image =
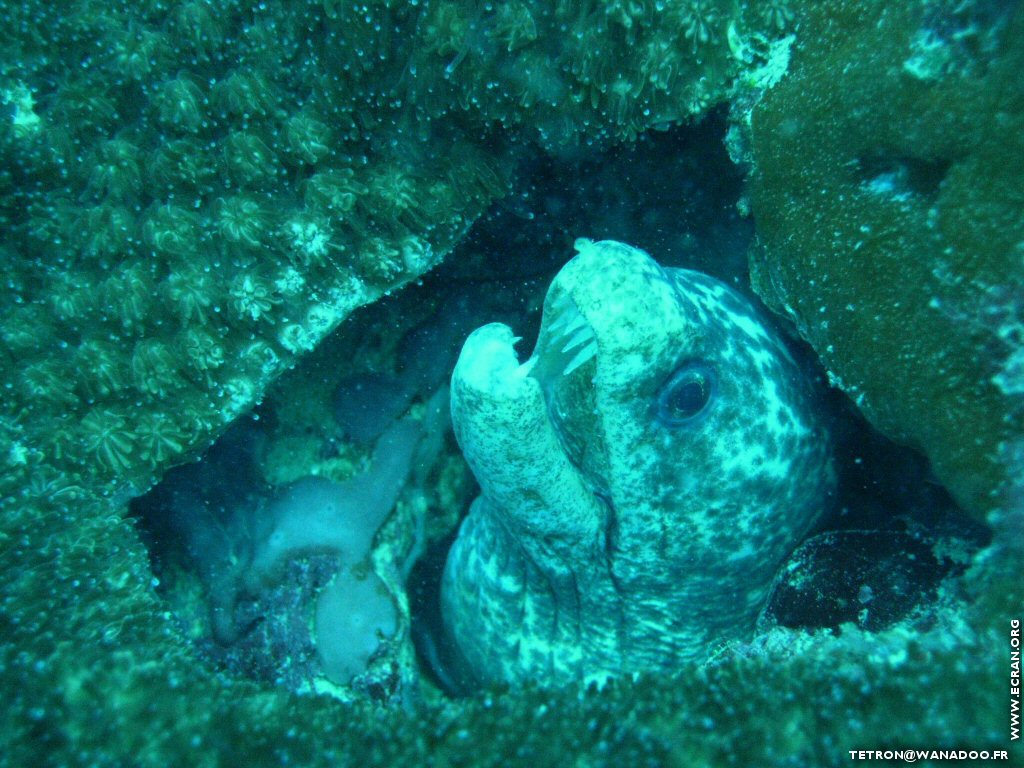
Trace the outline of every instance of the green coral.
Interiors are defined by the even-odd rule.
[[[63,470],[119,485],[127,478],[144,485],[182,454],[210,439],[292,362],[295,353],[311,348],[353,309],[431,265],[430,258],[402,262],[403,242],[430,243],[424,252],[443,255],[488,203],[506,191],[512,159],[476,147],[480,116],[438,122],[439,146],[419,149],[403,140],[411,118],[399,80],[404,61],[355,54],[376,39],[381,26],[414,36],[415,16],[374,6],[352,27],[349,8],[335,21],[319,3],[265,3],[254,16],[242,3],[146,3],[110,8],[83,0],[58,12],[12,9],[7,13],[18,38],[4,39],[6,63],[0,78],[12,118],[3,124],[3,166],[17,170],[0,201],[9,249],[9,279],[20,288],[19,302],[4,308],[5,338],[27,373],[18,391],[30,396],[59,379],[76,382],[83,400],[39,395],[37,405],[57,400],[64,411],[42,413],[27,426],[39,444],[57,444],[48,433],[58,415],[71,424],[86,417],[85,407],[118,410],[130,383],[140,419],[158,413],[173,433],[189,436],[177,454],[163,448],[129,454],[130,470],[113,449],[94,467],[50,456]],[[277,315],[298,326],[283,343],[277,329],[260,332],[271,351],[252,355],[253,330],[273,325]],[[51,306],[55,317],[37,321],[40,306]],[[456,184],[445,174],[458,167],[467,175]],[[4,413],[16,413],[20,404],[7,401]],[[50,354],[60,345],[79,354]],[[64,426],[70,445],[78,428]]]
[[[82,420],[80,446],[85,454],[80,454],[81,460],[93,461],[105,469],[117,473],[131,469],[136,439],[136,435],[129,425],[125,414],[120,409],[93,407]]]
[[[762,247],[754,259],[754,285],[768,303],[791,318],[830,371],[834,384],[844,389],[878,428],[897,441],[911,443],[928,455],[939,478],[965,507],[980,513],[996,504],[1007,474],[998,454],[1001,445],[1023,433],[1024,420],[1013,417],[1014,403],[995,381],[1013,347],[999,340],[997,316],[1019,323],[1024,315],[1024,266],[1020,255],[1024,237],[1024,101],[1018,83],[1024,61],[1022,13],[1008,9],[984,25],[972,16],[972,4],[846,4],[834,2],[814,6],[807,14],[793,61],[793,73],[765,95],[752,114],[754,161],[753,207]],[[920,35],[932,35],[955,65],[940,79],[924,78],[913,61]]]

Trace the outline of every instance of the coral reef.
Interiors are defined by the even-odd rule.
[[[397,79],[405,62],[399,49],[388,59],[361,56],[381,24],[411,29],[414,19],[380,6],[369,16],[334,18],[317,3],[212,6],[197,2],[101,7],[89,2],[73,3],[65,10],[7,9],[8,29],[18,28],[14,41],[5,37],[4,98],[16,111],[2,125],[0,149],[6,174],[0,193],[10,297],[2,308],[5,381],[10,385],[2,417],[23,424],[28,440],[70,480],[113,489],[144,488],[166,467],[205,445],[261,397],[270,382],[343,320],[351,310],[433,267],[486,205],[507,189],[510,160],[467,131],[479,118],[436,120],[430,126],[442,139],[411,132]]]
[[[556,764],[572,753],[588,764],[747,765],[833,764],[849,749],[885,744],[1004,745],[1006,618],[1022,604],[1024,487],[1006,488],[998,503],[972,488],[958,491],[991,511],[992,544],[975,557],[960,587],[965,608],[872,633],[850,626],[758,646],[728,645],[707,668],[683,663],[675,674],[616,680],[600,690],[487,689],[461,701],[427,696],[407,707],[381,708],[368,696],[346,703],[253,681],[202,656],[170,612],[127,502],[168,467],[203,448],[262,397],[269,382],[317,347],[354,308],[418,276],[446,255],[488,204],[506,193],[517,162],[532,163],[538,147],[565,163],[704,111],[727,96],[733,78],[793,42],[792,89],[768,92],[754,120],[755,158],[764,165],[753,194],[766,251],[783,289],[799,282],[782,257],[800,245],[772,190],[806,204],[804,236],[856,244],[855,229],[839,204],[812,205],[820,188],[865,205],[872,197],[903,199],[912,214],[928,196],[957,195],[935,223],[962,258],[939,271],[936,316],[952,318],[945,331],[975,330],[988,366],[959,370],[963,344],[951,348],[946,382],[976,381],[985,398],[1020,392],[1017,274],[990,275],[989,248],[1017,254],[1020,92],[1006,72],[1019,71],[1020,10],[1006,3],[922,4],[689,0],[532,3],[313,1],[29,2],[0,9],[0,212],[5,289],[0,311],[4,396],[0,411],[0,512],[0,686],[4,765],[246,765]],[[884,120],[842,123],[851,139],[871,134],[854,183],[836,191],[829,115],[812,109],[805,124],[782,108],[809,109],[821,97]],[[919,241],[915,216],[887,219],[893,257],[867,271],[872,284],[914,293],[922,260],[899,244]],[[872,380],[917,382],[902,347],[879,345]],[[817,305],[800,305],[802,327],[839,378],[868,389],[815,332]],[[871,417],[890,401],[924,427],[938,417],[892,387],[864,401]],[[902,151],[905,135],[924,148],[949,111],[958,128],[934,156]],[[988,416],[939,399],[935,410],[956,415],[991,446]],[[874,312],[899,322],[886,305],[860,304],[855,313],[871,338]],[[928,435],[917,436],[950,483],[958,481]],[[1022,443],[1006,443],[998,463],[1021,467]],[[1001,472],[993,458],[979,467],[980,488]],[[1020,402],[993,404],[1020,421]],[[879,124],[892,126],[891,147],[878,139]]]
[[[938,477],[964,506],[980,515],[997,504],[1006,469],[998,456],[1000,445],[1022,434],[1024,423],[1012,392],[1024,290],[1024,201],[1019,192],[1024,181],[1024,102],[1019,87],[1024,19],[1017,4],[939,2],[932,4],[838,3],[820,3],[808,11],[793,59],[793,74],[767,93],[752,113],[754,162],[753,205],[760,245],[752,269],[754,286],[768,304],[790,318],[829,370],[834,384],[848,393],[871,421],[891,438],[914,445],[928,456]]]

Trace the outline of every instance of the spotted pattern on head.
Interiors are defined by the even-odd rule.
[[[749,634],[776,569],[824,510],[833,482],[825,432],[817,420],[805,377],[778,335],[746,298],[722,283],[693,271],[664,269],[642,251],[620,243],[578,241],[579,254],[565,265],[548,290],[540,333],[531,358],[520,364],[510,328],[486,325],[468,338],[452,379],[452,412],[458,440],[482,489],[449,555],[441,599],[447,629],[469,673],[478,680],[593,680],[617,673],[668,668],[684,659],[699,659],[718,643]]]

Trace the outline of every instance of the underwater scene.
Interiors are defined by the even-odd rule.
[[[1024,3],[1013,0],[69,0],[0,2],[0,261],[0,699],[0,766],[678,766],[844,766],[867,762],[1021,766],[1021,649],[1024,602]]]

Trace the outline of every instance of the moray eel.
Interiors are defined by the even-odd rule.
[[[559,271],[547,293],[535,352],[524,364],[516,357],[514,332],[499,323],[478,328],[466,341],[453,374],[451,410],[457,439],[481,489],[450,550],[442,580],[442,618],[463,670],[474,683],[535,681],[545,684],[601,681],[618,674],[671,669],[686,660],[701,660],[726,641],[749,638],[779,566],[824,512],[835,482],[825,429],[818,419],[805,377],[782,341],[747,299],[715,279],[684,269],[664,269],[643,251],[617,242],[577,240],[577,255]]]

